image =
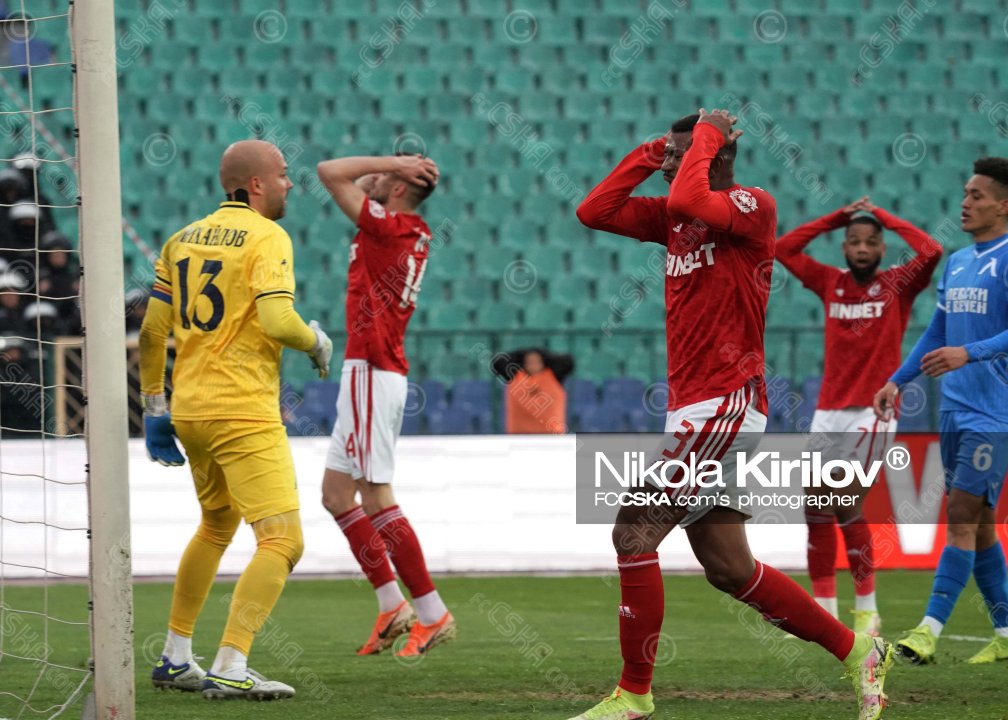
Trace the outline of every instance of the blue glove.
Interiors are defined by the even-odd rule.
[[[170,414],[166,408],[166,404],[163,395],[159,397],[144,397],[145,412],[144,417],[144,423],[146,446],[149,459],[165,466],[180,466],[185,464],[185,458],[179,449],[175,439],[175,433]],[[159,410],[159,414],[148,414]]]

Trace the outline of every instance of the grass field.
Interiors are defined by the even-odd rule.
[[[612,691],[620,669],[617,627],[618,579],[613,576],[561,578],[500,577],[440,579],[439,586],[459,622],[459,638],[417,662],[404,662],[391,655],[359,658],[353,652],[368,632],[376,608],[370,588],[353,581],[292,580],[253,650],[252,667],[295,686],[299,694],[292,701],[258,704],[204,701],[199,695],[157,692],[149,685],[148,670],[161,649],[171,587],[164,584],[140,584],[135,589],[138,717],[165,720],[233,718],[329,718],[408,719],[569,718]],[[655,676],[656,718],[823,719],[856,717],[853,692],[835,660],[817,647],[790,639],[695,576],[667,576],[665,638]],[[972,585],[964,593],[939,648],[939,663],[928,667],[896,666],[887,685],[892,702],[885,718],[1008,718],[1008,663],[975,667],[963,663],[992,632]],[[882,573],[878,585],[885,628],[892,635],[917,623],[931,583],[930,573]],[[196,652],[211,659],[223,624],[232,584],[220,584],[209,599],[197,631]],[[50,624],[48,643],[56,660],[83,668],[89,652],[81,629]],[[4,652],[16,654],[42,641],[38,622],[8,613],[3,617]],[[27,693],[39,676],[38,666],[8,657],[0,659],[0,692]],[[64,617],[86,619],[86,588],[64,585],[49,590],[49,612]],[[32,706],[47,707],[50,700],[63,700],[76,675],[65,671],[44,674]],[[39,609],[41,591],[34,587],[7,587],[3,601],[10,607]],[[22,710],[9,696],[0,694],[0,718],[43,717]],[[81,711],[73,706],[64,717],[78,718]],[[850,607],[850,598],[841,597],[841,607]]]

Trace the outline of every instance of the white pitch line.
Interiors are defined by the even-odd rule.
[[[963,635],[942,635],[940,639],[946,639],[955,641],[976,642],[988,642],[992,639],[989,637],[982,637]]]

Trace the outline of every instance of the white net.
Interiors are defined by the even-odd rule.
[[[88,509],[84,444],[80,427],[67,423],[66,408],[70,400],[83,400],[79,373],[68,372],[67,359],[79,366],[80,311],[79,306],[78,200],[69,1],[39,0],[0,3],[0,195],[0,718],[80,717],[81,694],[91,679],[87,574],[88,562]]]

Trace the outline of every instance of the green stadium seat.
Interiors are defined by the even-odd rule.
[[[949,40],[960,40],[969,42],[980,36],[985,36],[987,33],[985,28],[991,21],[990,13],[950,12],[942,15],[943,37]],[[1003,14],[994,21],[1003,34],[1004,15]]]
[[[609,60],[607,47],[603,45],[589,44],[578,43],[565,45],[562,49],[563,60],[566,65],[578,68],[583,68],[588,66],[601,64],[604,68],[608,64]]]
[[[479,91],[488,91],[490,86],[489,79],[491,73],[485,69],[473,66],[467,66],[447,71],[448,90],[456,93],[472,95]]]
[[[527,305],[524,310],[524,323],[527,328],[543,331],[550,331],[555,328],[564,328],[570,325],[569,308],[551,302],[547,304],[539,302]]]
[[[497,330],[521,330],[523,326],[520,308],[510,305],[489,302],[485,302],[476,307],[474,322],[478,327]]]
[[[519,66],[537,72],[546,72],[557,67],[560,60],[560,52],[558,46],[541,44],[533,41],[517,48],[518,62]]]
[[[432,329],[465,329],[472,326],[470,307],[457,303],[437,305],[429,310],[427,326]]]
[[[239,43],[222,39],[197,45],[196,49],[198,58],[196,64],[203,68],[232,68],[238,63],[238,55]]]
[[[578,376],[597,382],[611,378],[620,377],[624,374],[622,367],[624,362],[623,357],[613,352],[601,352],[593,356],[590,364],[584,363],[578,369]],[[609,347],[614,346],[613,338],[607,338]],[[601,327],[600,323],[595,327]]]
[[[611,16],[593,16],[589,15],[582,18],[582,32],[581,39],[588,43],[611,44],[619,40],[627,28],[627,23],[619,18]]]
[[[533,73],[528,70],[521,68],[503,68],[496,73],[495,78],[495,90],[506,93],[517,95],[525,93],[533,89],[535,82]]]
[[[546,283],[549,278],[561,276],[564,271],[563,265],[562,246],[558,243],[543,245],[537,244],[527,244],[521,251],[523,261],[532,268],[538,282]]]
[[[466,43],[474,46],[474,50],[480,46],[488,44],[487,21],[481,18],[461,16],[443,21],[447,31],[447,37],[450,41]]]
[[[590,41],[579,37],[574,20],[563,16],[554,16],[550,17],[538,17],[536,37],[546,39],[553,44],[567,44],[586,43]],[[618,39],[614,37],[610,42]]]
[[[791,60],[797,64],[814,69],[830,63],[833,49],[833,45],[817,41],[796,41],[788,45]]]
[[[429,67],[415,67],[408,72],[403,74],[404,90],[420,94],[433,94],[442,92],[444,85],[442,81],[442,75],[440,69]]]
[[[964,112],[956,119],[957,133],[958,137],[963,140],[987,143],[992,143],[1000,137],[995,126],[987,115],[971,112]]]
[[[320,78],[324,78],[331,74],[323,72],[310,72],[316,68],[326,67],[332,64],[332,51],[324,42],[300,42],[291,47],[291,65],[311,73],[313,83],[317,82]]]

